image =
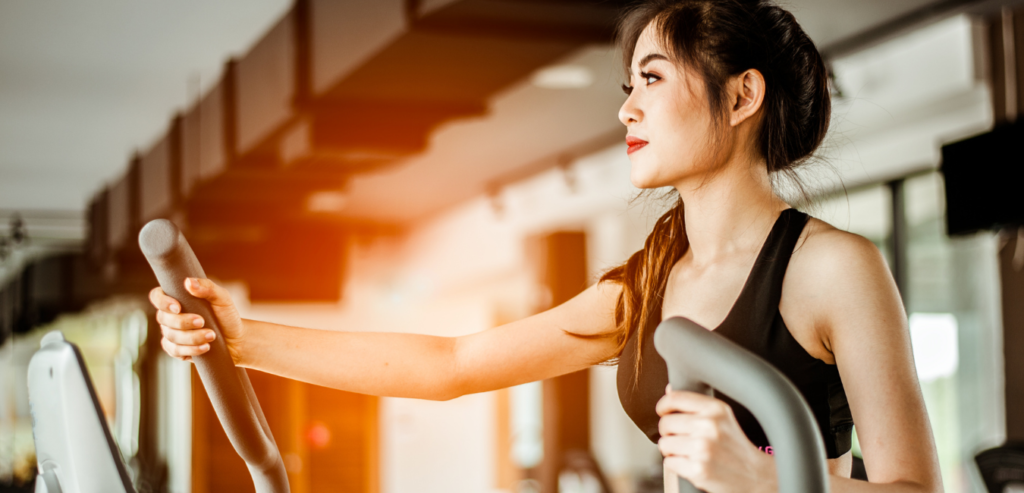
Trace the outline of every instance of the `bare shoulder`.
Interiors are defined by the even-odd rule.
[[[880,250],[869,240],[859,235],[840,230],[823,221],[811,218],[805,228],[791,258],[784,283],[782,308],[798,306],[800,314],[794,315],[801,319],[806,327],[812,327],[817,337],[830,352],[837,331],[857,326],[848,322],[871,316],[894,317],[897,313],[902,316],[902,304],[890,271]]]
[[[820,273],[855,275],[870,274],[877,270],[888,271],[884,258],[879,250],[870,240],[859,235],[838,229],[823,221],[812,217],[805,228],[795,248],[789,269],[807,269]]]

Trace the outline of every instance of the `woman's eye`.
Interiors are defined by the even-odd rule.
[[[652,84],[656,81],[662,78],[654,74],[646,73],[640,73],[641,77],[645,80],[646,85]],[[626,95],[630,95],[633,91],[633,87],[626,84],[621,85],[623,91]]]

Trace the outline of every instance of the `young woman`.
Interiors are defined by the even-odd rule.
[[[765,0],[664,0],[643,3],[625,15],[619,31],[629,83],[619,118],[626,127],[632,183],[639,188],[675,187],[679,202],[660,218],[643,249],[574,299],[539,315],[476,334],[454,338],[407,334],[319,331],[241,319],[224,289],[207,280],[186,280],[187,291],[211,302],[235,364],[307,382],[365,394],[442,400],[557,376],[618,357],[620,398],[628,414],[663,452],[667,486],[674,488],[676,474],[710,493],[776,491],[774,466],[766,438],[748,411],[725,396],[712,397],[688,392],[668,392],[664,363],[653,349],[652,334],[662,318],[683,315],[749,348],[777,366],[796,384],[812,408],[825,441],[834,492],[940,492],[942,488],[934,445],[914,367],[905,316],[896,287],[879,251],[868,241],[792,209],[772,189],[772,175],[789,172],[808,157],[824,138],[831,114],[827,74],[820,55],[791,14]],[[170,355],[187,360],[208,350],[214,335],[197,315],[180,314],[180,305],[157,288],[150,295],[163,331],[163,347]],[[855,421],[870,483],[851,480],[850,433]]]

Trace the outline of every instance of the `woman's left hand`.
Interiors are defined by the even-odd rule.
[[[658,443],[667,470],[687,479],[696,487],[709,493],[756,492],[777,492],[774,459],[754,446],[745,435],[728,405],[710,396],[688,391],[673,391],[669,388],[663,398],[659,400],[656,410],[661,418],[659,422],[660,439]]]

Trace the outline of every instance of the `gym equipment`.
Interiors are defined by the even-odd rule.
[[[206,278],[205,274],[189,244],[175,225],[166,219],[156,219],[146,224],[139,233],[139,241],[142,251],[153,270],[164,292],[179,301],[183,313],[193,313],[202,316],[207,328],[214,330],[217,336],[210,344],[210,352],[192,358],[197,371],[209,396],[214,409],[232,445],[246,463],[258,493],[288,493],[289,489],[287,474],[279,451],[244,368],[236,367],[227,349],[222,332],[207,301],[194,297],[184,289],[185,278]]]
[[[751,352],[683,317],[673,317],[661,322],[654,335],[655,347],[667,364],[670,384],[673,389],[706,393],[712,388],[722,391],[751,411],[762,427],[772,445],[778,476],[778,490],[784,492],[825,493],[829,491],[828,470],[824,445],[815,421],[808,405],[794,385],[776,368]],[[680,478],[679,493],[693,493],[699,491],[687,480]]]
[[[43,337],[40,350],[30,360],[28,376],[29,394],[38,462],[37,493],[136,493],[126,468],[108,429],[82,358],[80,352],[57,331]],[[244,368],[235,367],[224,342],[223,334],[207,301],[192,297],[183,287],[186,277],[205,278],[205,274],[183,235],[170,221],[159,219],[150,222],[140,232],[140,246],[164,291],[179,301],[184,312],[198,314],[217,335],[208,353],[192,358],[198,373],[230,441],[247,465],[258,493],[289,493],[289,483],[282,459]]]
[[[991,493],[1018,493],[1024,491],[1024,443],[1010,442],[998,447],[988,449],[977,454],[975,460],[987,489]]]
[[[38,469],[35,493],[89,493],[112,492],[136,493],[125,465],[108,428],[79,349],[73,344],[67,342],[58,330],[45,335],[41,341],[41,348],[33,355],[28,368],[28,386]]]

